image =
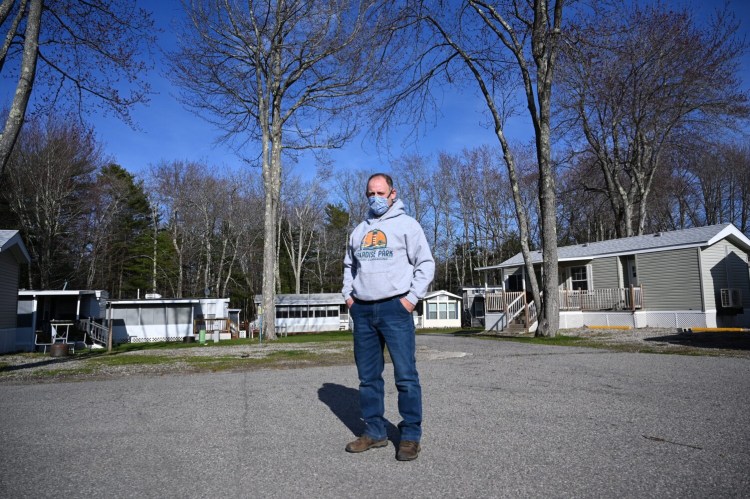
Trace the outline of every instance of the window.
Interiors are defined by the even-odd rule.
[[[588,283],[587,266],[580,266],[578,267],[572,267],[570,271],[571,275],[571,288],[574,290],[588,290]]]
[[[509,275],[507,279],[507,291],[516,292],[523,291],[523,277],[521,273],[514,273],[516,274]]]
[[[456,302],[452,302],[454,303],[449,304],[448,311],[448,319],[457,319],[458,315],[458,303]]]
[[[446,303],[439,303],[439,317],[442,321],[443,320],[447,319],[447,308],[448,304]]]
[[[428,305],[428,319],[431,320],[436,320],[438,315],[437,306],[438,304],[434,302],[429,302]]]

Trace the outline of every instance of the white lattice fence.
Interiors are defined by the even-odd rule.
[[[633,314],[629,313],[588,313],[584,312],[582,315],[582,321],[585,326],[595,326],[606,327],[610,326],[615,327],[621,327],[625,326],[630,327],[635,327],[635,323],[633,318]]]
[[[700,312],[678,311],[645,311],[643,312],[636,312],[635,317],[635,327],[641,328],[646,327],[680,328],[701,327],[706,327],[706,317],[704,313]]]

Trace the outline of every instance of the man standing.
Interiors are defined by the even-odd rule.
[[[416,460],[420,451],[422,412],[421,388],[415,359],[415,328],[411,313],[433,279],[435,265],[424,233],[418,222],[405,214],[403,202],[397,199],[391,176],[378,172],[368,179],[366,194],[370,208],[368,218],[357,226],[350,237],[344,261],[343,293],[353,321],[354,352],[359,380],[360,404],[365,425],[364,434],[346,446],[346,451],[356,453],[387,445],[384,411],[384,346],[387,346],[393,364],[395,381],[398,392],[398,407],[402,420],[398,425],[401,437],[396,458],[402,461]]]

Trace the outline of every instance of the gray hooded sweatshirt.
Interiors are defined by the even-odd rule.
[[[385,214],[376,218],[371,212],[368,218],[356,227],[350,237],[344,261],[344,277],[342,293],[345,299],[352,298],[368,301],[379,300],[401,295],[414,305],[424,296],[434,276],[435,264],[422,228],[417,221],[405,213],[403,202],[397,199]]]

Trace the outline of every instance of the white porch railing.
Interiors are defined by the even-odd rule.
[[[593,311],[633,311],[643,308],[644,295],[642,286],[625,288],[600,288],[592,290],[559,290],[559,309],[563,311],[570,310]],[[537,320],[537,311],[532,300],[527,305],[526,292],[510,292],[501,291],[485,294],[485,310],[489,313],[500,313],[501,317],[494,326],[501,330],[505,329],[513,319],[522,313],[527,313],[526,324],[531,325]]]
[[[500,319],[495,324],[492,328],[500,330],[505,330],[516,317],[523,313],[527,314],[524,322],[527,326],[535,320],[536,314],[527,306],[526,293],[522,291],[520,292],[511,292],[499,291],[501,292],[487,293],[485,296],[485,309],[487,313],[501,313]]]
[[[632,311],[643,308],[643,289],[640,287],[618,288],[599,288],[592,290],[559,290],[559,306],[560,310],[577,310],[590,311],[613,310]]]
[[[524,291],[518,292],[509,292],[502,291],[498,292],[487,293],[485,296],[485,308],[486,312],[504,312],[510,303],[516,303],[518,299],[524,295]],[[522,300],[520,304],[523,304]]]

